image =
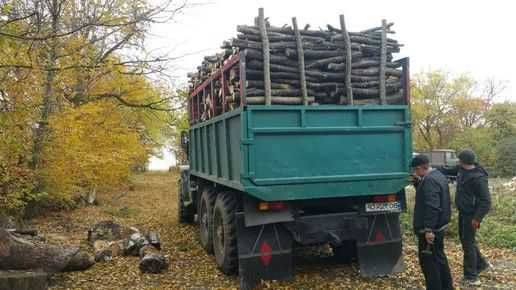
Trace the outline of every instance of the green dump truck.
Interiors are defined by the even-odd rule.
[[[399,272],[403,269],[402,244],[399,215],[406,208],[404,187],[408,184],[409,164],[412,154],[412,144],[410,122],[408,58],[399,60],[400,73],[399,82],[401,87],[395,104],[378,95],[369,103],[361,103],[358,94],[353,102],[352,96],[346,96],[347,102],[324,103],[323,98],[292,104],[279,97],[264,96],[260,105],[257,97],[246,95],[246,51],[241,49],[227,59],[202,82],[192,87],[189,100],[190,129],[182,135],[182,143],[187,152],[189,165],[181,166],[180,191],[178,201],[179,222],[199,224],[199,241],[208,253],[214,254],[217,265],[226,274],[239,273],[242,288],[251,288],[262,279],[290,279],[293,272],[293,248],[300,246],[330,246],[335,257],[345,259],[356,257],[360,267],[360,274],[369,277]],[[233,90],[227,88],[233,83],[240,89],[236,98]],[[236,75],[237,81],[227,81]]]

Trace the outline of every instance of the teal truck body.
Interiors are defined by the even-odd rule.
[[[409,107],[405,106],[384,106],[380,105],[364,106],[342,106],[336,105],[314,106],[276,106],[250,105],[221,115],[192,127],[189,133],[190,174],[249,194],[263,201],[279,201],[376,195],[396,193],[407,184],[407,175],[412,152]]]

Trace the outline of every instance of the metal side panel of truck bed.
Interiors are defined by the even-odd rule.
[[[352,106],[327,105],[313,106],[278,106],[250,105],[216,117],[208,121],[193,126],[190,131],[189,153],[191,164],[191,174],[247,193],[265,201],[311,199],[396,193],[407,184],[407,175],[412,151],[409,107],[402,105],[374,105]]]

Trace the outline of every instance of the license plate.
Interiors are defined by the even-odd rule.
[[[365,211],[368,212],[382,212],[387,211],[392,212],[392,211],[396,212],[400,212],[401,210],[401,204],[398,200],[393,202],[389,202],[371,203],[366,203],[365,207]]]

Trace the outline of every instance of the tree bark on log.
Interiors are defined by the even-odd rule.
[[[271,100],[273,104],[298,105],[303,103],[303,98],[301,97],[272,97]],[[247,99],[247,103],[250,104],[264,104],[265,102],[265,98],[261,96],[255,96],[253,97],[248,97]],[[308,103],[313,103],[315,99],[312,97],[308,97],[307,99]]]
[[[52,273],[56,272],[65,271],[83,270],[88,268],[94,264],[94,259],[89,255],[84,254],[79,251],[79,247],[73,246],[56,246],[28,240],[11,234],[4,229],[0,229],[0,270],[15,270],[42,269],[46,272]]]
[[[271,104],[270,96],[271,98],[271,85],[270,62],[270,49],[265,22],[264,15],[264,9],[259,7],[259,12],[258,23],[262,42],[260,46],[263,51],[263,62],[264,78],[265,98],[265,102],[267,106]]]
[[[48,274],[44,272],[38,271],[0,271],[0,290],[48,290]]]
[[[140,249],[139,253],[140,259],[139,268],[142,273],[151,273],[155,274],[160,273],[165,270],[168,269],[169,265],[168,261],[164,255],[157,249],[151,245],[146,245]]]

